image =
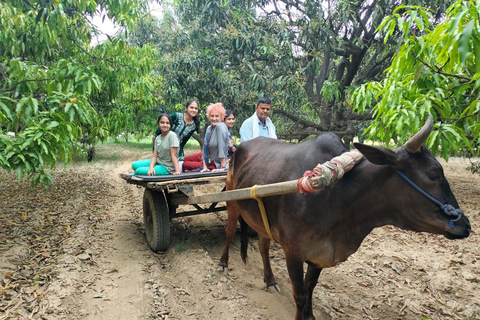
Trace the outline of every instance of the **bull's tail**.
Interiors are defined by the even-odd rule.
[[[235,153],[233,153],[229,160],[228,167],[228,174],[226,175],[230,174],[233,178],[234,165]]]
[[[240,237],[241,243],[241,257],[244,263],[246,264],[247,258],[248,238],[248,228],[249,228],[242,216],[239,216],[240,228],[241,233]]]

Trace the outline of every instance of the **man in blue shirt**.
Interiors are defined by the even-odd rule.
[[[255,109],[255,113],[249,118],[244,121],[240,129],[241,142],[247,141],[255,138],[261,136],[277,139],[275,127],[269,117],[271,110],[271,100],[268,98],[260,98],[257,102]]]

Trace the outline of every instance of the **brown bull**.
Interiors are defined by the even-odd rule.
[[[430,116],[424,127],[402,147],[392,150],[360,144],[355,145],[367,160],[363,160],[342,178],[323,189],[306,195],[298,193],[263,198],[273,238],[281,245],[285,253],[288,271],[293,288],[293,294],[297,309],[295,319],[314,319],[312,308],[312,294],[322,269],[335,266],[355,253],[366,236],[375,228],[387,225],[393,225],[406,230],[443,234],[448,240],[468,237],[471,230],[469,220],[458,209],[455,220],[436,204],[407,183],[395,170],[400,170],[417,185],[440,203],[458,208],[458,204],[443,173],[442,166],[423,145],[433,128],[433,122]],[[314,139],[298,144],[291,144],[267,138],[258,138],[241,144],[231,162],[227,178],[227,190],[237,189],[297,179],[306,171],[345,152],[344,146],[334,134],[325,134]],[[264,266],[264,280],[267,287],[276,286],[276,281],[271,269],[269,258],[270,242],[255,200],[227,201],[228,213],[228,224],[226,230],[226,243],[219,265],[225,269],[228,265],[228,250],[240,215],[246,223],[258,233],[260,250]],[[246,261],[247,238],[244,224],[242,228],[241,250],[242,258]],[[303,263],[309,265],[304,278]]]

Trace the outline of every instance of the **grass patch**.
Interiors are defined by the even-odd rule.
[[[133,156],[134,159],[138,154],[138,159],[151,157],[152,147],[152,141],[150,136],[139,140],[138,141],[132,138],[127,141],[123,138],[109,138],[106,142],[97,144],[95,147],[95,155],[91,163],[114,162],[120,162],[126,157]],[[186,155],[196,153],[200,151],[200,145],[196,140],[192,138],[187,143],[185,147]],[[86,152],[82,151],[78,151],[72,154],[73,163],[80,164],[87,164],[87,159]]]
[[[112,144],[120,145],[128,147],[132,147],[136,148],[152,150],[151,149],[153,145],[153,142],[150,136],[141,139],[137,141],[135,138],[130,137],[128,142],[124,140],[124,138],[113,139],[109,139],[105,144],[107,145]],[[186,144],[184,148],[186,149],[188,148],[197,149],[201,148],[199,142],[192,138],[190,138]]]
[[[96,149],[96,154],[92,162],[92,163],[99,162],[117,162],[123,159],[119,151],[109,152],[101,152],[104,151],[100,149]]]
[[[122,138],[123,139],[109,139],[103,144],[107,146],[117,145],[122,146],[147,150],[151,150],[153,145],[151,137],[145,137],[145,138],[138,140],[138,141],[133,138],[128,141],[126,141]]]
[[[100,148],[98,150],[96,147],[96,154],[91,163],[94,164],[94,163],[107,162],[117,162],[122,160],[122,156],[119,151],[113,152],[106,152]],[[87,161],[87,157],[85,153],[76,153],[72,155],[72,159],[74,164],[84,164],[88,163]]]
[[[175,246],[175,251],[179,253],[188,250],[189,247],[188,244],[183,241],[178,242]]]
[[[144,153],[152,153],[152,143],[151,138],[144,138],[138,141],[131,139],[133,140],[127,142],[123,140],[110,138],[106,142],[95,145],[95,154],[92,163],[107,162],[118,162],[125,158],[125,156],[138,154],[140,157],[144,157]],[[78,151],[72,154],[73,163],[87,163],[87,158],[86,151]]]
[[[113,147],[108,147],[104,145],[97,145],[95,148],[95,155],[91,163],[106,162],[117,162],[122,160],[121,150],[117,149]],[[73,163],[81,164],[82,163],[87,163],[87,157],[86,152],[80,151],[76,151],[72,156]]]
[[[480,174],[480,161],[471,161],[471,159],[469,159],[470,161],[470,166],[469,166],[465,169],[472,172],[472,174],[476,174],[474,173]]]

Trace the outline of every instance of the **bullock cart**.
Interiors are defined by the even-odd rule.
[[[224,172],[186,173],[181,175],[147,176],[136,175],[126,176],[119,176],[127,181],[127,183],[136,185],[145,188],[143,199],[143,216],[147,243],[154,252],[164,251],[168,248],[170,239],[170,220],[174,218],[226,210],[226,205],[218,205],[221,200],[217,200],[216,194],[212,194],[204,195],[203,201],[195,201],[195,186],[216,184],[225,185],[226,177],[226,172]],[[194,210],[188,209],[177,213],[177,208],[181,205],[190,205],[194,207]],[[211,205],[203,207],[198,205],[208,203]]]
[[[120,175],[127,183],[136,185],[145,188],[143,200],[143,212],[145,231],[148,245],[155,252],[163,251],[168,248],[170,239],[170,220],[174,218],[226,210],[226,206],[218,204],[233,200],[255,199],[258,203],[267,232],[270,234],[268,219],[263,205],[262,198],[272,196],[298,192],[310,192],[326,186],[335,180],[341,178],[345,172],[351,169],[363,156],[357,151],[346,153],[318,166],[312,171],[297,180],[287,181],[262,185],[257,185],[247,188],[225,191],[226,171],[200,173],[196,172],[179,175],[152,176],[126,175]],[[224,186],[221,192],[208,194],[196,195],[194,187],[209,184],[220,184]],[[196,209],[179,212],[176,209],[181,205],[191,205]],[[201,208],[200,204],[210,204]]]

